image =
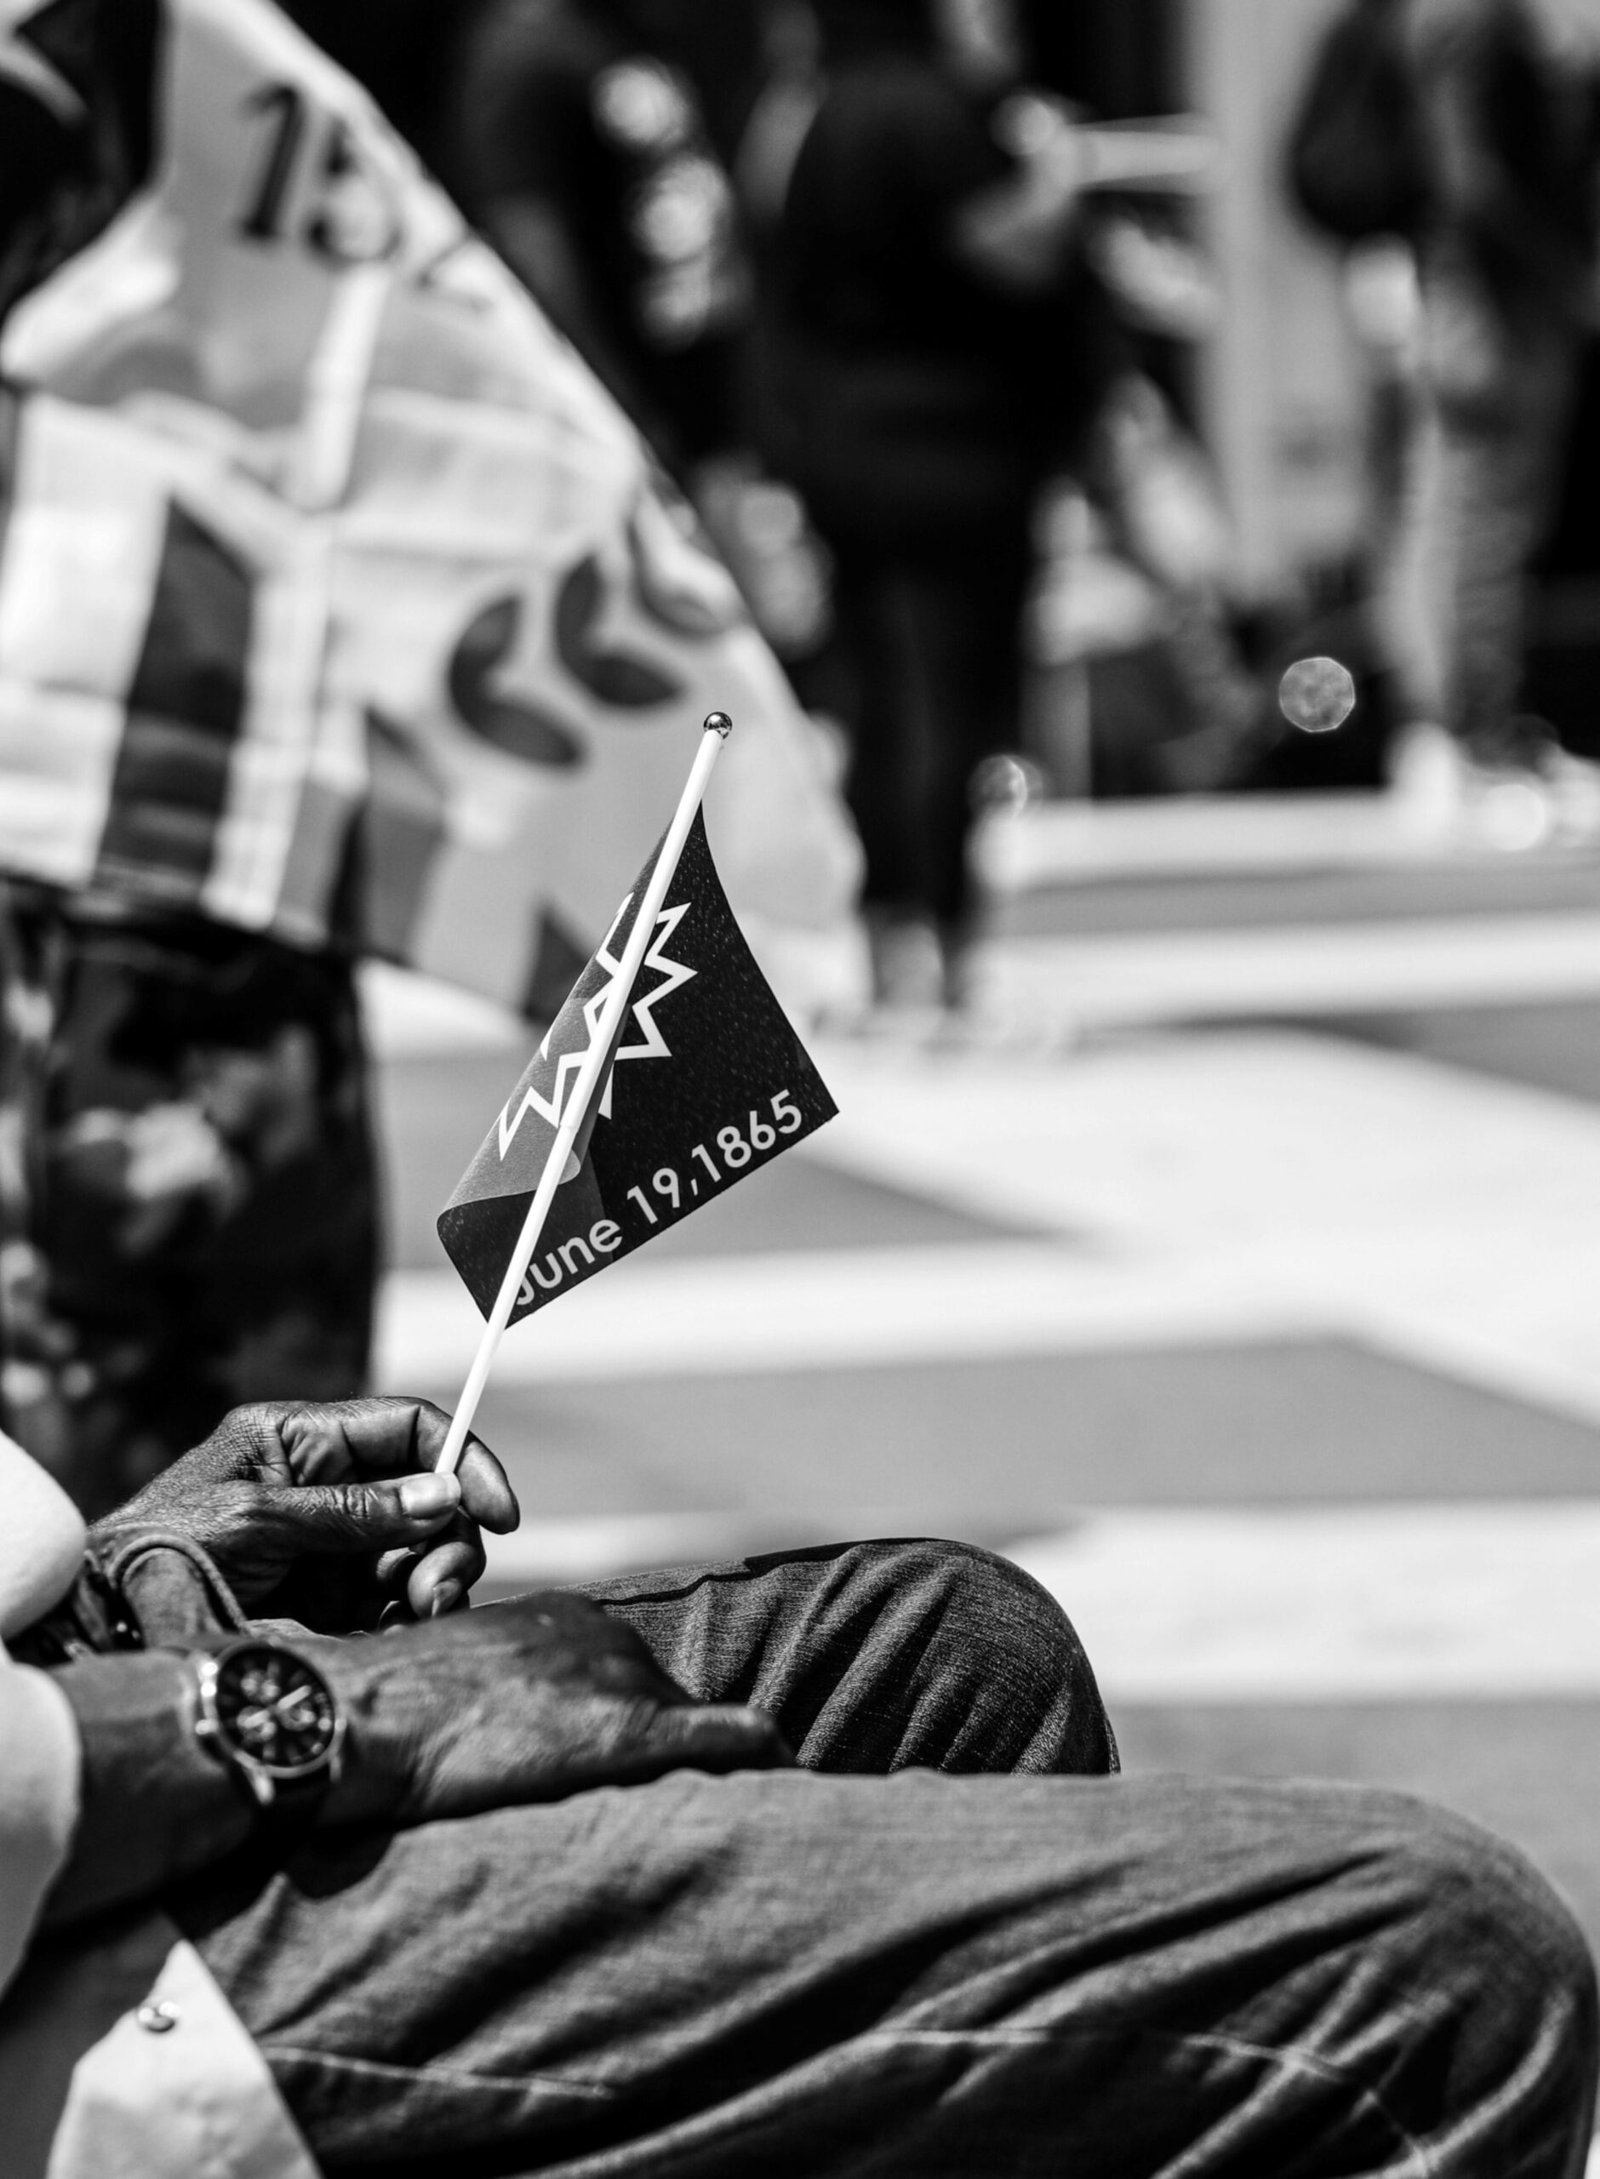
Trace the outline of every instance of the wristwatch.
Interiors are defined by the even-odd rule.
[[[246,1634],[229,1640],[213,1652],[197,1654],[195,1736],[202,1746],[234,1773],[260,1813],[279,1815],[312,1808],[339,1778],[347,1720],[323,1673],[290,1645],[273,1637]]]

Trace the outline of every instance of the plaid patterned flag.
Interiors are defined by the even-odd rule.
[[[583,1121],[510,1321],[515,1322],[675,1223],[824,1124],[837,1108],[749,952],[718,879],[702,818],[697,814],[663,904],[597,1098]],[[657,847],[437,1222],[442,1243],[487,1318],[618,971],[634,918],[661,849]]]
[[[740,728],[710,797],[730,893],[751,932],[840,929],[853,893],[859,853],[803,719],[739,600],[627,420],[351,81],[265,0],[0,0],[0,130],[22,106],[60,138],[37,211],[0,242],[0,627],[0,871],[177,907],[310,946],[337,941],[446,975],[549,1018],[610,915],[605,878],[678,785],[703,713],[725,708]]]

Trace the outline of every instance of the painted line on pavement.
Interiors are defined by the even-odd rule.
[[[616,1267],[508,1333],[495,1363],[496,1383],[530,1385],[876,1365],[1154,1345],[1330,1336],[1328,1318],[1262,1289],[1217,1292],[1208,1267],[1127,1266],[1077,1259],[1065,1248],[1046,1242],[760,1254]],[[454,1271],[392,1273],[381,1292],[376,1376],[381,1390],[453,1385],[465,1379],[482,1323]]]
[[[1094,938],[1020,938],[994,943],[981,951],[983,987],[1003,1016],[1021,1020],[1063,1009],[1083,1027],[1112,1027],[1225,1018],[1288,1017],[1589,998],[1600,995],[1600,913],[1555,913],[1291,926],[1269,930],[1179,931],[1163,934],[1113,933]]]
[[[1218,1511],[1131,1511],[1088,1519],[1074,1532],[1019,1541],[1009,1551],[1064,1604],[1087,1645],[1108,1700],[1274,1702],[1600,1696],[1600,1500],[1489,1505],[1451,1503]]]
[[[973,848],[984,881],[1007,893],[1036,886],[1137,879],[1412,867],[1420,871],[1522,862],[1570,867],[1595,862],[1593,842],[1549,843],[1510,854],[1490,821],[1440,825],[1394,794],[1368,792],[1184,797],[1101,802],[1055,801],[1035,805],[1018,814],[988,817],[979,827]]]
[[[1217,1019],[1294,1018],[1452,1006],[1506,1005],[1600,997],[1600,913],[1567,912],[1230,929],[1007,939],[979,948],[980,987],[999,1021],[1047,1027],[1066,1016],[1077,1029],[1113,1029]],[[362,973],[363,1008],[373,1049],[388,1061],[524,1048],[526,1033],[512,1016],[481,998],[377,964]]]

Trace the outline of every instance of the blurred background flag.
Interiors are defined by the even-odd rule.
[[[549,1019],[605,925],[611,872],[681,777],[685,742],[711,700],[737,711],[742,729],[713,794],[731,895],[752,937],[844,928],[859,854],[808,727],[737,594],[634,429],[353,82],[264,0],[0,0],[0,77],[49,116],[67,146],[51,205],[0,263],[0,371],[8,388],[0,432],[0,869],[75,890],[93,886],[313,947],[335,941],[445,975]]]
[[[515,1322],[697,1208],[834,1117],[836,1106],[744,942],[712,861],[703,818],[697,814],[666,894],[595,1103],[582,1118],[575,1145],[510,1320]],[[657,846],[438,1221],[440,1239],[480,1308],[488,1317],[593,1039],[661,846]]]

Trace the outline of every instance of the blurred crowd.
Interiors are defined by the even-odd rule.
[[[1342,0],[1319,15],[1296,111],[1275,119],[1274,176],[1308,249],[1336,256],[1365,377],[1364,521],[1334,564],[1287,571],[1278,595],[1240,595],[1223,499],[1201,443],[1195,358],[1220,306],[1203,215],[1207,141],[1182,115],[1181,7],[998,0],[408,0],[373,20],[354,0],[296,0],[300,22],[355,70],[616,394],[685,487],[809,706],[841,727],[849,799],[867,854],[866,907],[879,1000],[961,1004],[974,932],[966,837],[986,799],[1394,783],[1418,816],[1446,825],[1514,781],[1538,785],[1538,824],[1594,828],[1600,812],[1584,686],[1600,546],[1587,482],[1600,396],[1592,338],[1598,46],[1557,0]],[[1327,656],[1339,668],[1283,685],[1282,673]]]
[[[966,990],[975,917],[965,850],[976,806],[1046,779],[1066,790],[1134,791],[1221,782],[1250,728],[1250,691],[1220,614],[1224,527],[1192,436],[1191,344],[1210,308],[1204,268],[1186,217],[1197,147],[1182,127],[1090,139],[1079,120],[1151,118],[1173,105],[1170,7],[1022,5],[996,0],[506,0],[386,10],[381,37],[351,0],[299,0],[297,18],[368,83],[458,200],[629,410],[685,489],[808,705],[841,728],[849,801],[866,853],[865,910],[879,1000],[959,1007]],[[1109,525],[1139,566],[1140,609],[1174,631],[1132,689],[1102,692],[1125,718],[1091,746],[1072,622],[1096,540]]]

